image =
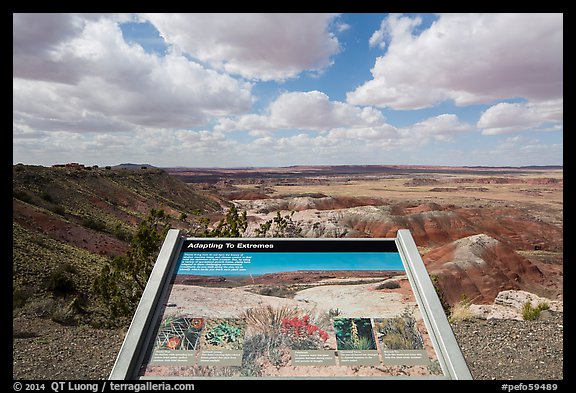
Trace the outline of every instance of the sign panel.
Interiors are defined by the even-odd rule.
[[[199,379],[222,378],[252,379],[305,378],[364,378],[373,379],[406,377],[450,379],[471,377],[441,308],[438,315],[438,300],[408,231],[400,231],[397,239],[222,239],[182,238],[172,233],[165,244],[169,261],[154,266],[165,273],[150,277],[148,299],[136,312],[135,318],[147,312],[146,327],[132,324],[110,378],[194,378]],[[414,270],[414,260],[422,265]]]

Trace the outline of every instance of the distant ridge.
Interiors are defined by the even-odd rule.
[[[557,170],[563,169],[563,165],[531,165],[527,166],[464,166],[467,168],[475,168],[498,169],[532,169],[536,170],[540,169],[547,170],[554,170],[559,169]]]
[[[155,166],[148,164],[143,164],[127,163],[123,163],[114,166],[111,168],[118,169],[130,169],[132,170],[146,168],[156,168]]]
[[[378,164],[364,165],[356,164],[344,165],[301,165],[279,166],[255,166],[233,167],[190,167],[186,166],[166,167],[159,167],[169,172],[188,171],[260,171],[264,169],[271,171],[300,170],[313,170],[317,171],[336,170],[359,170],[363,171],[400,170],[432,170],[443,169],[464,170],[469,169],[492,170],[501,170],[505,169],[514,170],[562,170],[564,165],[538,165],[516,166],[456,165],[420,165],[416,164],[410,165],[396,164],[384,165]],[[146,164],[121,164],[118,166],[125,165],[148,165]]]
[[[245,178],[262,179],[292,179],[310,176],[361,176],[413,174],[417,176],[442,173],[446,174],[485,175],[489,173],[502,175],[507,174],[526,174],[540,171],[563,170],[563,166],[553,165],[549,166],[501,167],[477,166],[437,166],[415,165],[313,165],[309,166],[299,165],[300,166],[277,167],[214,168],[191,168],[180,167],[176,168],[164,167],[163,170],[187,183],[215,183],[228,180]]]

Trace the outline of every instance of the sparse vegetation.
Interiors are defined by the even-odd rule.
[[[106,224],[102,221],[95,218],[93,217],[87,216],[82,219],[82,225],[87,228],[97,231],[105,231],[106,229]]]
[[[545,302],[540,303],[535,307],[534,308],[530,302],[526,302],[523,306],[522,311],[523,320],[530,321],[539,319],[540,316],[542,311],[545,310],[549,309],[549,305]]]
[[[91,294],[92,281],[101,265],[105,263],[107,258],[53,239],[45,235],[33,232],[15,223],[13,227],[13,309],[14,315],[25,315],[52,319],[67,324],[85,323],[97,326],[106,325],[103,309],[96,298]]]
[[[444,293],[440,285],[440,278],[438,274],[430,274],[430,278],[434,288],[446,315],[450,318],[451,310],[451,308],[444,295]]]
[[[60,205],[54,205],[49,208],[50,211],[58,215],[63,216],[64,216],[66,212],[65,208]]]
[[[202,233],[198,234],[203,237],[223,237],[227,238],[242,237],[246,230],[247,226],[247,215],[246,211],[240,213],[235,206],[229,207],[229,209],[224,218],[219,222],[215,228],[210,230],[207,227]]]
[[[471,303],[469,299],[465,298],[458,302],[450,309],[449,320],[451,323],[463,321],[474,319],[475,317],[470,308]]]
[[[43,199],[48,202],[54,203],[55,202],[54,199],[51,194],[45,191],[43,191],[40,196]]]
[[[201,219],[206,213],[220,211],[220,205],[216,200],[204,197],[198,190],[157,169],[149,169],[140,171],[92,167],[88,170],[79,170],[74,168],[15,165],[13,169],[13,307],[15,315],[24,314],[44,317],[68,323],[89,324],[95,326],[127,326],[128,318],[116,318],[110,311],[110,299],[106,301],[94,287],[94,283],[107,267],[109,275],[113,275],[113,265],[123,265],[124,272],[118,275],[133,281],[130,285],[120,285],[120,276],[108,289],[110,293],[117,293],[123,301],[129,304],[137,301],[140,284],[145,285],[150,265],[137,274],[127,266],[133,266],[126,252],[140,228],[139,223],[147,220],[146,215],[152,211],[168,210],[186,221],[166,216],[165,223],[171,227],[178,228],[197,236],[207,227]],[[157,253],[162,239],[153,246]],[[125,290],[124,295],[119,295],[123,286]],[[141,231],[138,236],[146,235]]]
[[[30,203],[32,202],[32,198],[30,194],[27,192],[23,190],[13,190],[13,197],[21,201],[26,203]]]
[[[260,225],[255,231],[256,237],[264,237],[287,238],[293,238],[302,237],[302,229],[298,223],[293,221],[292,218],[294,211],[282,216],[279,210],[275,217]]]
[[[124,255],[115,257],[112,261],[104,266],[94,282],[93,288],[96,294],[102,299],[109,309],[113,318],[128,318],[133,314],[153,268],[157,254],[164,238],[169,228],[167,221],[168,217],[163,210],[152,209],[147,217],[140,224],[136,233],[132,238],[128,252]]]
[[[257,292],[261,295],[268,296],[272,296],[284,298],[293,298],[297,291],[303,288],[297,288],[287,285],[276,285],[272,286],[264,286]]]
[[[328,312],[328,317],[330,318],[338,316],[341,314],[341,310],[339,308],[333,309],[335,308],[330,308]]]
[[[74,266],[69,263],[67,263],[58,266],[48,275],[47,288],[54,293],[60,295],[64,295],[71,294],[76,292],[76,285],[73,279],[73,275],[77,274],[77,270]]]

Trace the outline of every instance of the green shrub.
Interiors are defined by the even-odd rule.
[[[58,295],[63,295],[73,293],[76,291],[76,286],[74,281],[71,276],[75,273],[75,268],[68,264],[60,265],[49,274],[47,284],[47,289]]]
[[[255,231],[256,237],[292,238],[302,237],[302,229],[299,224],[291,219],[294,214],[294,211],[284,216],[281,215],[280,211],[277,211],[276,216],[262,224]]]
[[[123,241],[130,241],[133,235],[129,230],[124,228],[119,222],[115,227],[114,232],[115,237],[120,240]]]
[[[102,300],[110,312],[110,316],[117,323],[123,323],[132,317],[153,268],[155,260],[163,240],[169,228],[166,215],[163,210],[151,209],[149,214],[139,225],[137,232],[132,236],[130,246],[126,254],[114,257],[111,262],[103,266],[99,274],[94,281],[92,287],[94,294]]]
[[[531,320],[536,320],[540,317],[541,311],[549,309],[549,305],[548,304],[544,302],[540,303],[535,307],[532,306],[530,302],[527,302],[523,305],[522,312],[523,319],[528,321]]]
[[[13,191],[13,197],[23,202],[30,203],[32,202],[32,197],[26,191],[14,190]]]
[[[64,216],[65,212],[66,212],[65,208],[59,205],[54,205],[49,208],[50,211],[58,215],[63,216]]]
[[[27,301],[31,298],[33,294],[33,290],[30,288],[23,287],[25,288],[15,288],[13,291],[13,310],[16,309],[24,307]]]
[[[45,191],[43,191],[40,196],[41,196],[42,199],[48,202],[53,203],[55,202],[52,196],[52,195]]]
[[[424,344],[423,339],[417,328],[417,324],[416,320],[407,308],[400,317],[377,319],[374,320],[376,330],[380,335],[379,339],[384,348],[391,350],[407,350],[424,349]]]
[[[445,313],[448,317],[450,317],[451,309],[450,305],[446,299],[444,292],[440,284],[440,276],[437,274],[432,273],[434,274],[430,274],[430,278],[436,293],[439,299]]]
[[[103,222],[99,220],[95,219],[91,217],[84,217],[82,221],[82,225],[87,228],[92,229],[96,231],[104,231],[106,228],[106,224]]]

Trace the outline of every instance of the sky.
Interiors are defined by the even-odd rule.
[[[298,165],[409,165],[496,166],[563,165],[563,15],[554,13],[420,14],[355,13],[351,14],[193,14],[62,14],[13,14],[13,162],[43,166],[71,162],[103,166],[124,163],[149,164],[160,167],[275,167]]]
[[[305,270],[404,270],[404,266],[398,252],[347,252],[343,253],[333,252],[291,252],[219,253],[204,252],[200,253],[183,252],[180,257],[177,274],[210,275],[258,275],[270,273]],[[221,258],[227,255],[227,259]]]

